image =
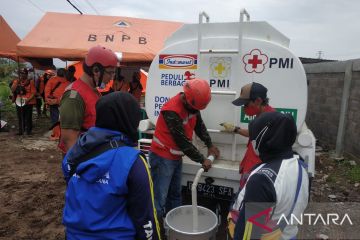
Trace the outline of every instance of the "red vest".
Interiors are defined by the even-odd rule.
[[[96,112],[95,107],[96,103],[100,97],[100,95],[96,89],[95,90],[88,85],[80,79],[78,79],[67,87],[65,91],[74,90],[79,93],[85,104],[85,109],[84,118],[82,126],[83,130],[87,130],[91,127],[95,126],[96,114]]]
[[[178,147],[171,134],[162,115],[162,111],[172,111],[176,112],[183,122],[184,131],[187,138],[191,140],[196,123],[197,118],[195,114],[190,114],[185,108],[182,102],[180,93],[169,100],[162,108],[159,116],[157,122],[153,139],[152,141],[151,150],[153,152],[161,157],[172,160],[179,160],[184,154]]]

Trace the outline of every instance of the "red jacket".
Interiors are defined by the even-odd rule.
[[[151,151],[160,156],[167,159],[173,160],[177,160],[181,159],[184,154],[178,147],[171,134],[162,115],[162,111],[172,111],[176,112],[183,121],[183,125],[185,134],[188,139],[192,139],[193,132],[195,127],[197,118],[195,114],[190,114],[185,108],[181,99],[180,92],[179,94],[170,99],[162,108],[157,122],[153,139],[151,147]]]

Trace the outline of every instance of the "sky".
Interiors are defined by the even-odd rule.
[[[290,50],[299,57],[318,58],[320,53],[322,58],[327,59],[344,60],[360,58],[360,33],[359,20],[360,0],[180,0],[69,0],[85,14],[132,17],[191,23],[197,23],[199,12],[204,11],[210,16],[210,22],[234,22],[239,20],[240,9],[245,8],[253,21],[266,21],[290,39]],[[79,13],[65,0],[0,0],[0,13],[19,37],[23,39],[39,21],[46,12]]]

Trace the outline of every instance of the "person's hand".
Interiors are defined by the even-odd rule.
[[[205,172],[209,172],[208,171],[212,166],[212,162],[208,159],[204,159],[204,162],[203,160],[202,166]]]
[[[221,126],[225,128],[221,130],[221,132],[234,133],[235,128],[236,128],[232,123],[224,122],[225,123],[220,123],[220,127]]]
[[[208,156],[212,155],[216,158],[215,159],[219,157],[220,156],[220,152],[218,148],[216,146],[212,145],[209,149],[208,147]]]
[[[57,103],[57,99],[53,98],[55,99],[49,98],[47,100],[47,104],[50,105],[56,105]]]

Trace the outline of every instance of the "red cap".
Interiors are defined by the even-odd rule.
[[[94,65],[96,63],[98,63],[104,67],[116,67],[117,65],[117,58],[115,54],[112,50],[106,48],[98,45],[89,49],[87,56],[85,58],[85,64],[90,67]]]

